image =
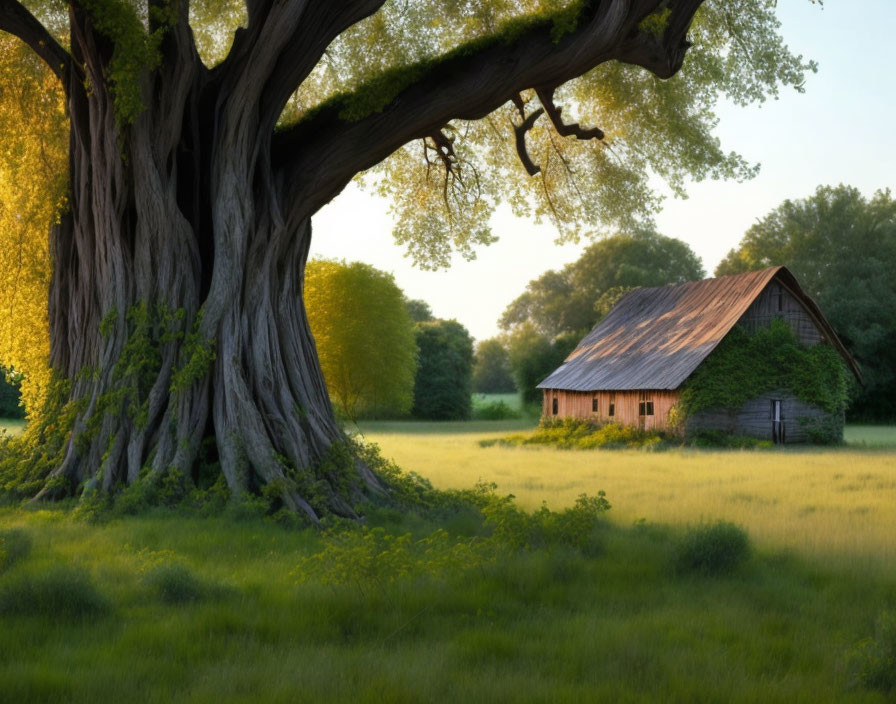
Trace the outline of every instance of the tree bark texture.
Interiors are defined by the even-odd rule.
[[[136,75],[144,109],[124,125],[116,108],[123,87],[111,79],[115,47],[80,3],[71,5],[71,56],[35,28],[33,18],[14,0],[0,0],[0,29],[13,32],[49,56],[66,85],[70,109],[70,208],[50,235],[54,268],[49,305],[52,367],[69,382],[67,397],[75,418],[64,458],[47,484],[54,492],[86,483],[107,490],[173,471],[194,479],[202,440],[213,436],[221,472],[232,492],[272,488],[286,507],[315,519],[323,512],[351,515],[359,497],[382,490],[374,474],[358,463],[346,474],[326,469],[328,452],[344,439],[327,394],[302,301],[302,283],[311,234],[311,215],[335,196],[358,171],[371,166],[408,141],[431,134],[454,118],[472,119],[486,115],[528,86],[548,90],[608,59],[630,60],[666,77],[677,71],[686,48],[684,34],[701,0],[603,0],[592,3],[577,30],[557,42],[544,27],[455,60],[458,65],[429,74],[402,91],[383,110],[349,123],[326,111],[275,134],[275,122],[290,94],[312,70],[331,41],[350,25],[375,11],[383,1],[257,0],[248,3],[249,26],[238,31],[227,60],[211,70],[197,56],[183,1],[161,40],[159,66]],[[638,22],[659,7],[672,7],[671,17],[663,37],[641,34]]]

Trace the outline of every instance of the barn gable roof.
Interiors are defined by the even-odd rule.
[[[826,338],[840,353],[855,375],[860,378],[856,364],[813,300],[805,294],[789,270],[779,266],[758,271],[675,285],[637,289],[624,296],[603,320],[581,342],[559,367],[537,387],[577,391],[663,389],[677,389],[715,348],[772,280],[777,280],[800,302]]]

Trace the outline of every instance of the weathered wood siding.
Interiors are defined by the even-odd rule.
[[[618,391],[614,392],[608,391],[585,392],[544,389],[542,415],[547,418],[556,417],[560,418],[567,417],[590,419],[606,422],[612,421],[622,425],[640,426],[649,429],[665,430],[669,428],[669,411],[679,400],[680,392],[676,390]],[[647,401],[653,401],[653,416],[639,416],[639,408],[643,393]],[[611,417],[609,413],[611,398],[615,406],[615,414]],[[553,414],[553,400],[557,398],[557,413]],[[593,411],[593,399],[597,399],[598,412]]]
[[[761,328],[767,327],[773,319],[782,319],[786,321],[802,344],[807,345],[814,345],[824,340],[824,336],[818,325],[804,305],[778,279],[773,279],[758,296],[737,323],[752,333]]]
[[[723,409],[706,409],[690,416],[687,421],[686,432],[692,433],[700,429],[720,430],[730,434],[750,436],[766,440],[773,440],[773,400],[780,400],[785,443],[802,443],[810,441],[804,422],[828,420],[839,426],[841,438],[843,427],[843,418],[841,414],[830,414],[816,406],[808,404],[783,391],[764,394],[747,402],[741,409],[734,411]]]

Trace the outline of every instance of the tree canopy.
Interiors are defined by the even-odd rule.
[[[67,199],[53,217],[59,198],[49,197],[50,243],[37,229],[35,251],[49,251],[49,363],[57,382],[45,408],[63,421],[35,424],[27,467],[14,470],[41,487],[40,496],[61,496],[177,477],[186,484],[199,481],[197,454],[205,440],[213,440],[216,466],[233,494],[269,487],[283,505],[315,519],[327,511],[349,516],[383,485],[362,463],[347,464],[340,474],[325,469],[332,448],[345,440],[329,401],[301,295],[313,215],[359,175],[392,202],[397,240],[421,266],[444,266],[453,251],[471,257],[475,246],[491,240],[487,218],[504,201],[518,214],[553,221],[563,238],[575,239],[583,229],[629,231],[650,219],[659,202],[647,181],[654,174],[680,193],[687,178],[749,178],[755,167],[723,149],[713,134],[715,101],[759,102],[788,84],[799,89],[810,65],[783,44],[772,0],[501,0],[472,4],[462,0],[233,0],[62,0],[0,0],[0,29],[21,39],[59,81],[69,117]]]
[[[896,259],[896,204],[889,191],[880,191],[867,200],[856,188],[841,185],[819,187],[814,194],[804,199],[786,201],[762,218],[746,232],[738,247],[732,250],[716,269],[716,275],[734,274],[775,265],[786,265],[796,275],[805,291],[816,300],[831,324],[860,363],[864,384],[858,391],[851,408],[851,416],[880,420],[896,418]]]
[[[466,420],[470,418],[472,406],[473,341],[465,327],[457,321],[440,319],[416,324],[415,333],[418,351],[418,367],[414,385],[414,402],[412,412],[416,418],[428,420]]]
[[[539,332],[550,337],[565,333],[583,333],[591,328],[627,290],[640,286],[654,286],[698,280],[704,277],[704,270],[699,258],[686,243],[676,239],[662,236],[648,230],[641,230],[628,234],[620,234],[600,240],[586,248],[580,258],[559,271],[550,270],[528,284],[525,292],[508,305],[500,321],[500,326],[507,331],[528,321]]]
[[[478,342],[475,349],[473,373],[473,390],[477,393],[513,393],[516,389],[511,372],[507,350],[499,339],[493,338]]]
[[[332,399],[342,414],[349,419],[405,416],[412,407],[417,357],[413,323],[405,305],[405,299],[392,276],[360,262],[349,263],[323,260],[310,260],[306,271],[305,297],[309,312],[309,322],[314,335],[325,380]]]

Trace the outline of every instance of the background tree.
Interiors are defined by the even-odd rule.
[[[476,393],[513,393],[516,389],[510,368],[508,353],[501,341],[497,337],[477,342],[474,355],[472,387]]]
[[[896,204],[889,191],[878,192],[868,201],[856,188],[840,185],[835,187],[821,186],[807,199],[784,202],[750,228],[737,248],[732,250],[716,269],[716,275],[734,274],[775,265],[786,265],[793,271],[808,294],[815,299],[838,334],[860,363],[864,381],[849,410],[850,417],[874,420],[896,419]]]
[[[313,215],[359,173],[379,165],[376,187],[393,201],[397,238],[417,261],[435,267],[491,238],[486,219],[503,199],[518,213],[550,218],[567,238],[599,223],[625,231],[657,209],[647,176],[654,173],[680,191],[686,177],[749,177],[754,170],[736,155],[726,154],[715,139],[712,107],[721,94],[739,104],[763,99],[785,83],[799,87],[810,65],[790,53],[779,38],[772,0],[732,4],[722,0],[638,0],[467,2],[296,0],[221,3],[112,0],[36,5],[0,0],[0,30],[19,36],[46,64],[62,85],[69,114],[69,200],[51,234],[52,274],[49,299],[50,363],[59,382],[43,416],[71,419],[42,425],[33,447],[59,447],[60,455],[26,471],[44,481],[43,495],[65,495],[86,484],[104,491],[139,481],[154,482],[174,470],[188,482],[197,477],[196,455],[205,438],[213,436],[220,470],[234,494],[273,484],[286,506],[315,518],[323,511],[354,515],[353,505],[382,486],[361,463],[337,477],[318,468],[342,436],[326,392],[301,296]],[[689,51],[690,65],[675,81],[660,81],[678,73]]]
[[[701,261],[685,242],[642,229],[630,234],[617,234],[588,246],[578,260],[567,265],[559,271],[550,270],[528,284],[526,291],[508,306],[499,322],[505,331],[528,321],[539,332],[550,337],[565,333],[586,333],[625,292],[639,286],[656,286],[702,279],[705,274]]]
[[[412,321],[416,323],[434,320],[434,317],[431,308],[427,302],[419,299],[405,299],[405,306]]]
[[[24,409],[21,404],[21,375],[14,372],[0,368],[0,418],[23,418],[25,414]]]
[[[524,405],[529,406],[536,405],[540,408],[542,400],[542,391],[535,387],[560,365],[566,357],[578,344],[581,336],[577,333],[567,333],[551,338],[539,332],[534,326],[527,322],[517,327],[507,337],[508,354],[512,373]]]
[[[405,299],[392,276],[360,262],[349,263],[324,260],[313,260],[308,263],[305,282],[305,296],[310,324],[328,391],[338,410],[349,419],[393,417],[406,415],[412,407],[417,355],[413,323],[405,305]]]
[[[414,403],[412,413],[414,417],[427,420],[466,420],[470,418],[472,407],[472,385],[473,341],[466,328],[455,320],[436,320],[417,324],[415,330],[418,353],[418,365],[414,388]]]

